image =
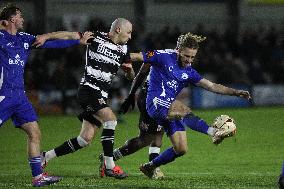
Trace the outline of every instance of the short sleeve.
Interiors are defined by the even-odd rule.
[[[158,54],[156,50],[155,50],[153,51],[142,52],[143,56],[143,61],[147,63],[150,63],[152,65],[160,65],[161,63],[161,56],[160,58],[161,54],[159,52]]]
[[[189,81],[190,83],[195,84],[197,83],[203,78],[196,70],[192,69],[190,72]]]
[[[19,33],[25,41],[26,42],[30,44],[30,45],[34,42],[36,37],[35,36],[24,32],[21,32]]]
[[[36,38],[35,36],[24,32],[19,32],[19,36],[20,34],[22,41],[23,39],[24,44],[24,48],[28,50],[32,49],[32,45],[34,42]]]
[[[122,63],[131,63],[131,59],[129,50],[128,49],[125,55],[124,55],[122,59]]]

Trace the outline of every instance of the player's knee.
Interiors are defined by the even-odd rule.
[[[29,132],[27,132],[27,133],[29,140],[35,143],[40,143],[41,137],[41,133],[39,128],[35,129],[33,129]]]
[[[101,126],[101,121],[95,117],[91,114],[87,112],[84,112],[78,115],[78,118],[82,123],[84,119],[85,120],[96,126],[100,128]]]
[[[152,146],[150,147],[156,147],[160,148],[162,145],[162,140],[155,140],[153,141],[152,141],[150,145]]]
[[[78,143],[81,147],[85,147],[89,145],[91,143],[92,139],[93,138],[84,138],[80,136],[78,136],[77,139]]]
[[[177,100],[175,101],[171,104],[171,105],[169,109],[168,118],[168,119],[172,120],[173,119],[180,119],[184,117],[186,115],[191,112],[191,109],[185,105],[181,102]]]
[[[131,139],[126,141],[125,144],[127,147],[128,145],[128,148],[136,149],[140,149],[144,147],[143,142],[139,137],[135,137],[137,138],[133,138]]]
[[[188,147],[183,145],[182,146],[176,147],[174,149],[176,153],[177,154],[179,155],[177,156],[182,156],[186,154],[188,150]]]
[[[117,123],[117,121],[107,121],[103,123],[103,128],[106,129],[115,130]]]
[[[150,141],[148,140],[144,140],[138,137],[136,140],[137,142],[138,147],[139,145],[139,149],[142,148],[143,148],[149,145],[150,143]]]
[[[168,115],[168,119],[170,120],[174,120],[178,119],[177,120],[181,119],[189,113],[188,111],[182,110],[171,110],[173,111],[169,111]]]

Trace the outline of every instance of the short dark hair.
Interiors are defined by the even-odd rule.
[[[17,14],[17,11],[21,11],[20,8],[17,7],[17,6],[10,4],[7,5],[1,9],[0,16],[0,20],[8,20],[13,16]]]

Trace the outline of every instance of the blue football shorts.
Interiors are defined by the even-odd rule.
[[[166,120],[157,120],[157,122],[158,124],[163,126],[164,128],[164,130],[168,137],[173,135],[175,132],[180,131],[184,131],[186,130],[183,124],[182,120],[172,120],[174,121]]]
[[[20,96],[15,95],[15,97],[5,97],[1,96],[0,99],[0,127],[2,126],[4,122],[11,118],[15,126],[15,127],[19,127],[26,123],[35,121],[39,120],[31,104],[28,99],[25,95],[18,97]]]

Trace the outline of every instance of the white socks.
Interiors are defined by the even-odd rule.
[[[209,127],[207,131],[207,134],[211,136],[215,136],[214,135],[217,130],[216,128],[210,127]]]
[[[106,169],[113,169],[115,166],[115,164],[113,160],[113,157],[104,156],[105,163],[106,167]]]
[[[45,154],[45,159],[47,162],[52,159],[56,157],[56,154],[54,150],[49,150],[51,151],[47,151]]]

